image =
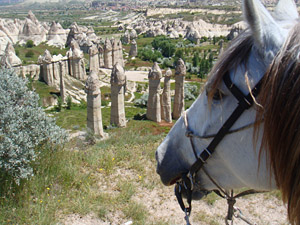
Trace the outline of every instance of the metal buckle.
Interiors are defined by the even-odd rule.
[[[198,156],[199,159],[204,163],[206,163],[206,160],[210,158],[212,154],[211,153],[206,147]],[[205,161],[201,156],[201,154],[204,152],[206,152],[208,156],[208,157]]]
[[[185,136],[190,138],[193,137],[193,132],[187,129],[185,133]]]

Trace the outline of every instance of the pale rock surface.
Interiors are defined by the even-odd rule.
[[[97,72],[92,71],[90,75],[88,77],[86,81],[85,88],[85,90],[87,94],[87,128],[91,130],[91,132],[97,136],[104,137],[101,108],[101,98],[100,83]]]
[[[8,68],[19,66],[23,63],[22,62],[18,56],[16,55],[15,50],[13,46],[10,42],[8,42],[6,47],[4,55],[0,58],[0,65],[5,67]]]
[[[67,31],[63,29],[61,25],[60,24],[53,21],[51,24],[50,28],[48,32],[47,39],[47,45],[52,46],[58,47],[60,48],[64,48],[66,43],[67,37]]]
[[[98,49],[96,45],[93,45],[89,50],[89,58],[90,72],[93,71],[95,71],[98,75],[99,69],[99,60]]]
[[[111,68],[113,67],[112,56],[112,48],[111,41],[108,39],[105,40],[104,49],[104,67],[107,68]]]
[[[99,67],[102,68],[105,66],[104,61],[104,51],[103,47],[99,45],[98,48],[98,56],[99,60],[98,58],[99,62]]]
[[[138,52],[137,48],[137,44],[135,40],[132,40],[131,43],[130,52],[129,53],[129,57],[136,57],[137,55],[137,50]]]
[[[121,64],[117,62],[114,66],[112,70],[111,77],[111,112],[110,123],[113,125],[120,127],[126,127],[125,107],[124,102],[125,87],[126,83],[126,78],[124,69]]]
[[[147,107],[147,111],[146,115],[148,119],[157,122],[161,122],[161,113],[160,94],[160,89],[161,91],[160,84],[160,80],[162,77],[162,72],[157,62],[155,62],[148,75],[149,83],[149,93]]]
[[[173,119],[177,119],[181,116],[184,111],[185,104],[184,103],[184,83],[186,72],[186,67],[184,61],[180,58],[177,63],[177,65],[175,71],[175,92],[173,110]]]
[[[165,74],[164,79],[164,86],[162,95],[161,100],[161,115],[162,119],[166,121],[168,123],[172,123],[172,119],[171,100],[171,93],[170,89],[171,83],[172,72],[170,68],[169,67]]]
[[[86,73],[85,68],[84,57],[83,53],[80,49],[78,43],[74,40],[72,40],[70,46],[71,44],[71,49],[67,52],[67,56],[69,61],[69,74],[75,78],[81,80],[85,80],[86,78]]]

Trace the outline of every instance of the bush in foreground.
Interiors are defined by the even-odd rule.
[[[16,75],[10,70],[0,70],[0,156],[0,178],[3,178],[7,176],[12,177],[17,184],[22,179],[28,178],[33,175],[33,171],[31,164],[44,149],[54,150],[63,144],[66,139],[66,132],[56,125],[54,119],[48,117],[38,104],[39,99],[36,93],[30,91],[27,87],[27,80],[24,80]]]

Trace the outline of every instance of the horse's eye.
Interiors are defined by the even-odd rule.
[[[218,89],[217,89],[213,96],[213,100],[218,101],[220,101],[224,96],[224,94]]]

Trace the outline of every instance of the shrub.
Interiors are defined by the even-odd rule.
[[[70,95],[68,95],[68,97],[66,99],[67,107],[66,107],[69,111],[71,109],[72,105],[72,99]]]
[[[25,57],[28,58],[32,58],[34,56],[34,52],[32,50],[28,50],[30,51],[26,52]]]
[[[47,117],[45,113],[38,103],[39,98],[37,94],[29,90],[27,86],[27,80],[24,80],[16,75],[10,70],[0,70],[0,138],[1,142],[0,149],[0,178],[5,179],[12,178],[12,180],[18,184],[21,180],[29,177],[33,175],[33,170],[31,166],[32,162],[35,161],[41,152],[47,149],[54,150],[63,144],[66,139],[66,132],[56,125],[54,119]]]
[[[148,93],[144,93],[141,97],[141,98],[135,100],[134,103],[136,106],[141,107],[145,107],[147,106],[148,98],[149,94]]]
[[[189,100],[195,100],[198,95],[199,95],[197,86],[195,85],[193,85],[186,83],[184,85],[184,99],[188,101]]]
[[[30,48],[34,47],[34,42],[32,40],[28,40],[25,45],[26,48]]]

